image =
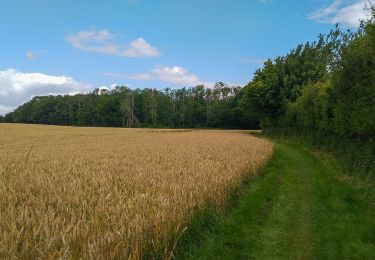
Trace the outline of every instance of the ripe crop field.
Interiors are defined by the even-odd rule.
[[[170,259],[178,239],[189,227],[189,222],[197,209],[201,209],[208,205],[213,205],[219,210],[225,206],[232,191],[250,174],[257,174],[273,154],[273,145],[269,142],[239,131],[200,131],[98,128],[85,128],[8,124],[0,124],[0,258],[124,258],[137,259],[151,255],[158,255]]]

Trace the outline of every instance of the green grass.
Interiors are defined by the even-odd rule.
[[[196,218],[191,232],[183,240],[177,252],[178,259],[331,259],[375,259],[375,212],[374,183],[341,174],[340,168],[325,154],[309,151],[296,142],[277,141],[274,156],[261,177],[247,184],[245,189],[232,208],[224,215],[220,216],[209,210]]]

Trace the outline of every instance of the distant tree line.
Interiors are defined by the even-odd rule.
[[[262,128],[270,134],[297,135],[338,155],[350,169],[355,169],[375,176],[375,22],[375,9],[372,8],[372,20],[362,23],[360,30],[343,32],[337,27],[326,36],[320,35],[317,41],[298,46],[285,56],[270,60],[265,63],[263,68],[257,71],[253,79],[244,89],[243,96],[239,103],[242,107],[242,111],[246,111],[259,120]]]
[[[118,86],[111,90],[101,89],[95,89],[92,93],[84,94],[57,96],[39,96],[20,106],[12,112],[6,115],[3,120],[7,122],[84,126],[142,127],[201,128],[260,128],[257,120],[246,119],[240,110],[238,104],[242,91],[242,87],[230,87],[223,83],[217,83],[212,89],[199,86],[174,90],[167,88],[163,90],[158,90],[149,88],[132,90],[124,86]]]

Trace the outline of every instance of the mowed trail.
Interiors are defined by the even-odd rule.
[[[180,258],[209,259],[353,259],[375,259],[375,221],[374,184],[345,176],[338,169],[327,156],[310,152],[295,143],[278,142],[276,146],[275,153],[263,176],[253,183],[230,212],[197,243]]]

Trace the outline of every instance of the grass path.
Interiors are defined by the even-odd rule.
[[[375,259],[375,211],[373,186],[341,174],[327,156],[313,153],[295,143],[277,142],[274,157],[267,167],[263,176],[256,181],[251,183],[234,208],[212,226],[209,232],[202,232],[199,239],[179,256],[183,258],[206,259],[346,259]]]

